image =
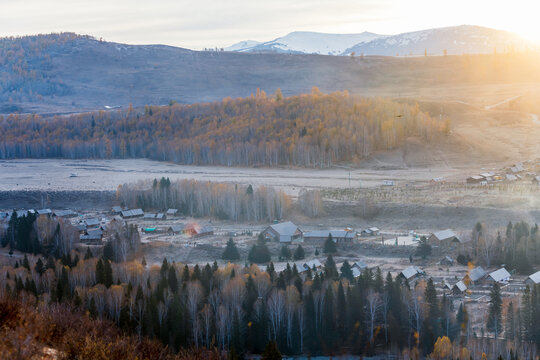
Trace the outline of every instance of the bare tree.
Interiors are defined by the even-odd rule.
[[[368,319],[367,320],[368,324],[368,328],[370,335],[370,341],[373,342],[374,332],[375,327],[380,306],[381,306],[380,295],[371,289],[370,289],[368,294],[366,298],[367,302],[366,307],[366,311]]]
[[[211,330],[212,314],[212,309],[210,305],[206,303],[200,313],[202,320],[202,321],[204,328],[205,345],[208,349],[210,346],[210,334]]]
[[[283,318],[285,305],[285,298],[282,290],[274,290],[270,296],[268,300],[268,309],[273,339],[276,340],[280,329],[282,325]]]
[[[198,310],[199,304],[202,298],[202,289],[200,283],[197,281],[193,281],[188,283],[186,290],[186,303],[190,318],[192,326],[192,334],[194,343],[197,349],[199,345],[198,341],[199,337],[199,329]]]

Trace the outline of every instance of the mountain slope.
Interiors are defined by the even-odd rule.
[[[334,55],[339,55],[349,48],[356,44],[365,43],[381,37],[382,35],[366,32],[355,34],[332,34],[312,32],[299,32],[291,32],[285,36],[277,38],[271,41],[244,46],[250,42],[248,41],[236,44],[226,49],[229,51],[254,52],[300,53],[307,54]]]
[[[357,44],[343,52],[343,56],[354,52],[358,54],[391,56],[398,55],[424,55],[425,50],[430,55],[442,55],[446,49],[447,54],[472,54],[493,53],[495,49],[500,52],[507,51],[511,49],[521,49],[531,45],[526,41],[514,33],[477,26],[464,25],[460,26],[425,30],[400,34],[376,39],[366,43]]]
[[[309,92],[315,86],[324,92],[347,90],[352,93],[368,96],[393,96],[418,93],[418,88],[456,84],[515,83],[540,81],[540,62],[538,54],[506,54],[476,56],[364,57],[327,56],[296,54],[196,51],[160,45],[130,45],[98,41],[89,37],[72,34],[54,34],[0,39],[0,113],[27,113],[54,114],[120,107],[169,104],[173,100],[180,103],[189,103],[215,101],[228,97],[245,97],[255,93],[258,88],[272,94],[279,87],[285,96]]]

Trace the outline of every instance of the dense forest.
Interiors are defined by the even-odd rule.
[[[508,360],[511,348],[522,358],[534,357],[540,334],[534,324],[540,317],[540,287],[526,288],[521,306],[511,303],[503,304],[499,287],[495,284],[491,291],[489,308],[486,314],[486,325],[481,334],[472,331],[466,304],[454,309],[449,298],[438,296],[432,279],[424,279],[411,286],[399,277],[385,276],[378,270],[365,270],[359,278],[353,279],[350,265],[345,262],[339,270],[330,254],[323,269],[311,269],[300,274],[295,264],[278,273],[271,263],[265,272],[254,265],[247,267],[230,264],[222,269],[215,265],[187,267],[164,260],[161,266],[136,261],[112,263],[87,251],[84,256],[65,257],[60,261],[31,257],[4,260],[5,264],[0,270],[0,298],[23,299],[29,308],[50,309],[63,306],[77,313],[86,312],[93,321],[110,321],[128,333],[141,338],[160,341],[174,351],[190,348],[224,350],[233,358],[252,353],[261,354],[269,342],[275,341],[280,352],[286,354],[334,355],[345,354],[371,355],[386,353],[412,358],[429,354],[436,359],[458,358],[467,359],[495,358],[500,354]],[[80,334],[75,343],[67,342],[61,349],[72,347],[81,343]],[[494,343],[483,332],[496,334],[500,339]],[[1,346],[18,340],[11,337],[0,342]],[[102,326],[88,334],[93,341]]]
[[[226,99],[220,102],[189,105],[147,106],[142,113],[131,108],[112,112],[98,112],[46,119],[36,116],[10,115],[0,119],[0,130],[3,135],[0,141],[0,159],[17,158],[148,158],[184,164],[242,166],[262,165],[267,166],[284,165],[328,167],[339,161],[357,162],[376,151],[393,149],[399,146],[409,137],[418,137],[425,142],[429,142],[449,131],[449,122],[432,119],[417,107],[382,99],[360,98],[344,92],[324,94],[314,87],[312,94],[284,98],[279,90],[271,98],[262,91],[248,98]]]

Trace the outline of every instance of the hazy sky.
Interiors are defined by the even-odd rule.
[[[92,35],[105,40],[135,44],[159,43],[198,49],[205,47],[224,47],[239,41],[248,39],[266,41],[296,30],[338,33],[354,33],[368,31],[385,34],[391,34],[428,28],[466,24],[480,25],[513,31],[535,40],[540,40],[540,28],[539,21],[540,1],[526,0],[393,0],[274,0],[268,1],[246,0],[77,0],[0,0],[0,36],[33,34],[66,31]]]

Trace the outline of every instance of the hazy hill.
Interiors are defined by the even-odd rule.
[[[497,82],[527,82],[540,80],[540,62],[537,55],[526,55],[505,54],[476,56],[420,57],[403,58],[389,57],[354,57],[267,53],[245,53],[196,51],[160,45],[139,46],[97,41],[90,37],[71,34],[57,34],[0,39],[0,113],[23,112],[53,113],[92,110],[118,106],[127,107],[130,103],[136,106],[168,104],[172,100],[182,103],[189,103],[220,100],[226,97],[245,97],[256,92],[258,87],[270,94],[280,87],[285,96],[309,92],[314,85],[324,92],[348,90],[352,93],[369,96],[395,96],[413,92],[420,88],[450,84]]]

